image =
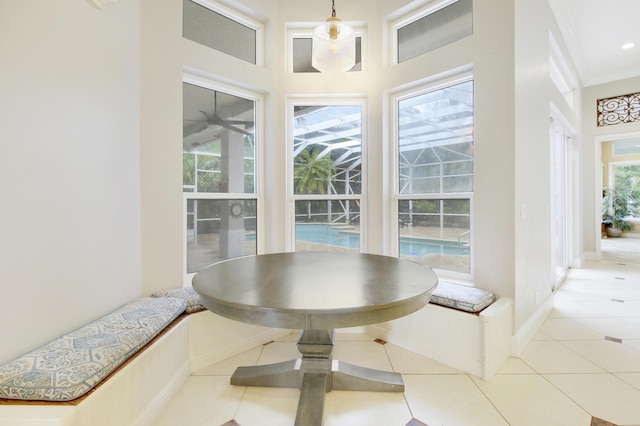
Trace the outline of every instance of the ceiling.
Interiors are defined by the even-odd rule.
[[[640,76],[640,25],[638,20],[640,16],[640,0],[548,0],[562,32],[563,37],[570,52],[582,83],[585,87],[633,77]],[[635,43],[635,47],[623,51],[622,46],[630,42]]]

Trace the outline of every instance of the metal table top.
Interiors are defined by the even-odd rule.
[[[296,252],[269,254],[236,258],[214,264],[197,273],[193,280],[193,288],[200,294],[203,305],[213,312],[228,318],[247,323],[278,328],[299,329],[327,329],[357,326],[378,323],[401,317],[416,311],[427,304],[437,283],[437,277],[430,268],[407,260],[372,254],[333,252]]]

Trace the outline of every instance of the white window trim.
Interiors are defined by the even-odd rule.
[[[360,204],[360,252],[367,252],[368,243],[367,228],[367,207],[366,203],[368,188],[368,121],[367,99],[358,95],[342,95],[338,97],[330,96],[300,97],[296,96],[287,97],[286,130],[286,142],[287,146],[286,153],[286,196],[287,194],[285,230],[286,251],[295,252],[295,202],[299,200],[358,200]],[[361,121],[362,139],[361,144],[362,166],[362,189],[360,194],[328,194],[294,195],[293,165],[294,161],[293,152],[293,129],[294,123],[293,111],[295,106],[348,106],[357,105],[361,107]]]
[[[256,250],[258,254],[265,253],[267,245],[264,237],[266,228],[264,201],[264,177],[263,173],[264,131],[264,95],[250,91],[216,80],[211,79],[197,74],[197,71],[185,69],[183,73],[183,83],[193,84],[207,89],[224,92],[236,96],[255,101],[255,126],[254,130],[255,140],[255,157],[254,162],[255,184],[255,192],[251,194],[245,193],[207,193],[183,192],[182,216],[183,220],[182,228],[183,232],[183,285],[186,287],[190,286],[195,273],[187,273],[187,200],[192,199],[200,199],[223,200],[234,199],[255,200],[257,216],[256,225],[257,245]]]
[[[575,109],[575,104],[574,93],[578,86],[577,80],[573,77],[568,64],[564,57],[557,41],[551,32],[549,34],[549,44],[550,48],[549,57],[549,75],[551,80],[562,95],[571,109]]]

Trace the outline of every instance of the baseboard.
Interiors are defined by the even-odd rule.
[[[621,237],[624,238],[640,238],[640,233],[634,232],[625,231],[622,235]]]
[[[600,260],[600,256],[599,256],[594,252],[584,252],[584,259],[590,261],[596,261]]]
[[[512,357],[520,357],[526,347],[533,338],[553,309],[554,304],[555,292],[543,302],[543,303],[525,323],[517,331],[512,337],[511,350]]]

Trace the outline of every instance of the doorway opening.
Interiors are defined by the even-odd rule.
[[[600,137],[596,139],[596,162],[601,162],[598,167],[600,179],[595,181],[600,185],[596,190],[596,205],[597,211],[596,253],[598,259],[621,262],[640,263],[640,210],[638,206],[640,199],[640,133],[633,133]],[[624,215],[625,228],[620,237],[612,237],[608,235],[603,215],[609,220],[612,210],[607,205],[607,199],[603,198],[603,194],[618,194],[627,201],[624,202],[627,211]]]

